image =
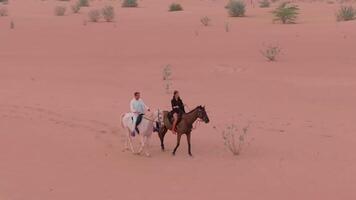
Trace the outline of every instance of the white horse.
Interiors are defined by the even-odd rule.
[[[127,129],[127,132],[124,150],[131,150],[132,153],[140,155],[144,150],[146,156],[150,156],[149,150],[148,150],[150,143],[150,138],[153,132],[154,132],[154,127],[157,131],[158,127],[156,122],[160,122],[161,118],[158,110],[157,112],[152,113],[149,115],[144,115],[141,122],[138,126],[139,131],[140,133],[139,134],[135,133],[135,137],[139,137],[141,140],[141,144],[139,150],[136,152],[133,145],[132,141],[134,136],[130,135],[135,128],[133,121],[134,114],[132,113],[126,113],[122,115],[121,123],[123,128]]]

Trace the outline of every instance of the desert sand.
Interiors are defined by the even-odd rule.
[[[7,6],[10,16],[0,17],[0,200],[102,200],[225,199],[317,200],[356,199],[356,125],[354,121],[356,112],[356,21],[337,22],[334,17],[340,3],[314,2],[297,2],[301,10],[296,24],[273,23],[271,11],[277,3],[268,8],[254,7],[247,3],[246,17],[240,18],[229,17],[224,7],[227,1],[219,0],[179,0],[185,10],[180,12],[168,12],[169,0],[139,0],[139,8],[122,8],[119,1],[92,1],[90,8],[83,8],[78,15],[71,13],[69,6],[74,3],[49,0],[11,0]],[[200,105],[206,105],[211,123],[199,124],[192,134],[193,159],[187,155],[187,144],[184,136],[176,156],[170,155],[177,139],[169,132],[166,137],[166,152],[161,152],[157,135],[153,135],[150,149],[152,157],[139,156],[123,151],[123,136],[126,132],[120,127],[120,116],[129,110],[129,102],[134,91],[140,91],[146,103],[154,109],[170,109],[171,93],[167,95],[161,71],[167,64],[172,66],[172,89],[178,89],[190,108]],[[231,123],[241,127],[249,123],[248,142],[239,156],[233,156],[224,146],[220,129]],[[87,22],[87,11],[112,4],[116,12],[115,22]],[[276,62],[269,62],[259,53],[265,44],[277,43],[283,50]],[[69,7],[66,16],[55,16],[52,11],[57,4]],[[205,27],[199,22],[204,15],[212,19],[211,26]],[[15,29],[10,29],[11,20]],[[226,33],[226,23],[230,29]]]

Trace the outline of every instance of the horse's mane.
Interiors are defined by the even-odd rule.
[[[185,114],[189,114],[193,112],[199,108],[202,108],[202,106],[200,105],[198,106],[192,110]]]

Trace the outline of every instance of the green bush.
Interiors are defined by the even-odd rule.
[[[102,15],[104,19],[108,22],[112,22],[115,17],[115,14],[114,7],[110,6],[105,6],[102,10]]]
[[[297,19],[299,7],[297,5],[291,4],[288,2],[283,2],[273,11],[271,12],[275,15],[275,19],[272,21],[280,21],[284,24],[296,23],[295,22],[296,18]]]
[[[172,3],[169,7],[169,11],[182,11],[183,9],[183,8],[180,4],[176,3]]]
[[[137,0],[123,0],[122,7],[137,7],[138,5]]]
[[[241,17],[245,16],[246,7],[245,3],[241,0],[231,0],[227,5],[225,8],[228,9],[228,12],[231,17]]]
[[[337,17],[337,21],[345,21],[354,20],[356,15],[356,9],[355,9],[351,6],[341,6],[339,10],[338,9]]]

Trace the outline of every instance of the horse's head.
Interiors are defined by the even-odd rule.
[[[198,106],[197,109],[198,118],[202,120],[206,123],[210,123],[208,122],[210,121],[204,106]]]

